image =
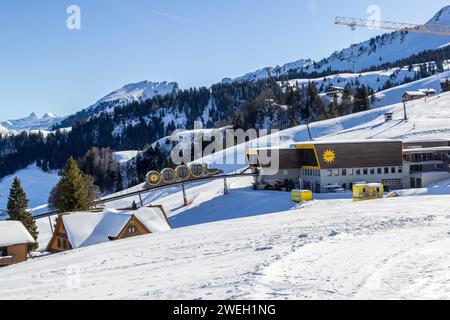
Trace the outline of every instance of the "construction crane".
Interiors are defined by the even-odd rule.
[[[377,29],[381,29],[397,31],[401,31],[441,35],[446,35],[450,36],[450,25],[444,24],[413,24],[394,22],[363,19],[344,17],[336,17],[335,24],[339,25],[343,25],[347,26],[353,30],[356,30],[357,27],[361,27]]]

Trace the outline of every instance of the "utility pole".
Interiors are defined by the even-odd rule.
[[[139,193],[139,196],[141,207],[144,207],[144,204],[142,198],[141,193]]]
[[[229,192],[228,187],[227,180],[228,179],[224,178],[224,195],[229,195]]]
[[[406,121],[407,123],[408,120],[406,106],[406,100],[403,100],[404,114],[404,121]]]

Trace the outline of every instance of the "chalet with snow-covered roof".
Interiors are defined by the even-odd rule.
[[[36,242],[21,222],[15,221],[0,221],[0,267],[7,266],[18,263],[27,261],[28,257],[28,245]]]
[[[47,251],[54,253],[75,249],[122,239],[154,233],[158,233],[171,230],[171,227],[163,208],[156,206],[154,207],[144,207],[137,210],[128,211],[108,210],[101,212],[78,212],[63,214],[58,217],[55,229],[54,234],[47,247]]]
[[[339,94],[343,94],[345,90],[343,87],[334,86],[330,86],[327,90],[326,95],[329,97],[334,97]]]
[[[436,94],[437,94],[437,90],[436,90],[432,88],[428,88],[426,89],[419,89],[419,91],[424,93],[427,96],[432,96]]]
[[[407,102],[408,101],[412,101],[422,99],[428,96],[423,92],[418,90],[416,91],[408,91],[403,94],[403,101]]]

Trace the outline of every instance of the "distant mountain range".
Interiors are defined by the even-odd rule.
[[[45,131],[50,130],[56,124],[60,123],[64,119],[61,117],[59,117],[51,113],[47,113],[40,118],[38,118],[36,114],[33,113],[28,116],[23,118],[12,120],[5,121],[0,123],[0,132],[17,132],[35,130],[40,130]]]
[[[327,58],[320,61],[314,61],[310,59],[303,59],[280,66],[264,68],[233,79],[229,78],[223,79],[221,83],[226,84],[243,81],[255,81],[272,77],[281,77],[301,73],[310,74],[326,72],[333,74],[351,71],[354,67],[356,72],[361,72],[368,69],[394,62],[424,51],[441,48],[450,45],[449,36],[431,35],[403,32],[394,32],[382,35],[356,45],[352,48],[337,51]],[[112,112],[115,107],[145,100],[158,96],[162,96],[170,94],[176,95],[179,90],[177,82],[159,82],[143,81],[137,83],[129,84],[112,92],[96,102],[95,104],[67,117],[58,117],[49,113],[39,119],[34,113],[22,119],[5,121],[0,123],[0,132],[17,132],[25,130],[48,130],[58,128],[71,127],[77,120],[86,119],[97,116],[102,112]],[[450,5],[439,11],[427,24],[450,24]],[[383,86],[383,82],[377,85]]]
[[[450,37],[443,35],[432,35],[410,32],[395,32],[384,34],[358,44],[353,47],[334,52],[331,56],[320,61],[314,61],[310,59],[304,59],[289,63],[282,66],[268,67],[255,71],[233,79],[226,78],[221,81],[227,83],[235,81],[251,81],[263,79],[269,77],[279,77],[301,72],[309,73],[318,72],[333,71],[337,72],[352,71],[355,67],[355,72],[360,72],[364,70],[400,60],[421,52],[428,50],[441,48],[450,45]],[[450,24],[450,5],[440,10],[427,24]]]

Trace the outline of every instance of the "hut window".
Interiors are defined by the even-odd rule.
[[[7,255],[6,248],[0,248],[0,257],[5,256]]]
[[[136,228],[133,226],[128,228],[128,233],[135,233],[136,232]]]

